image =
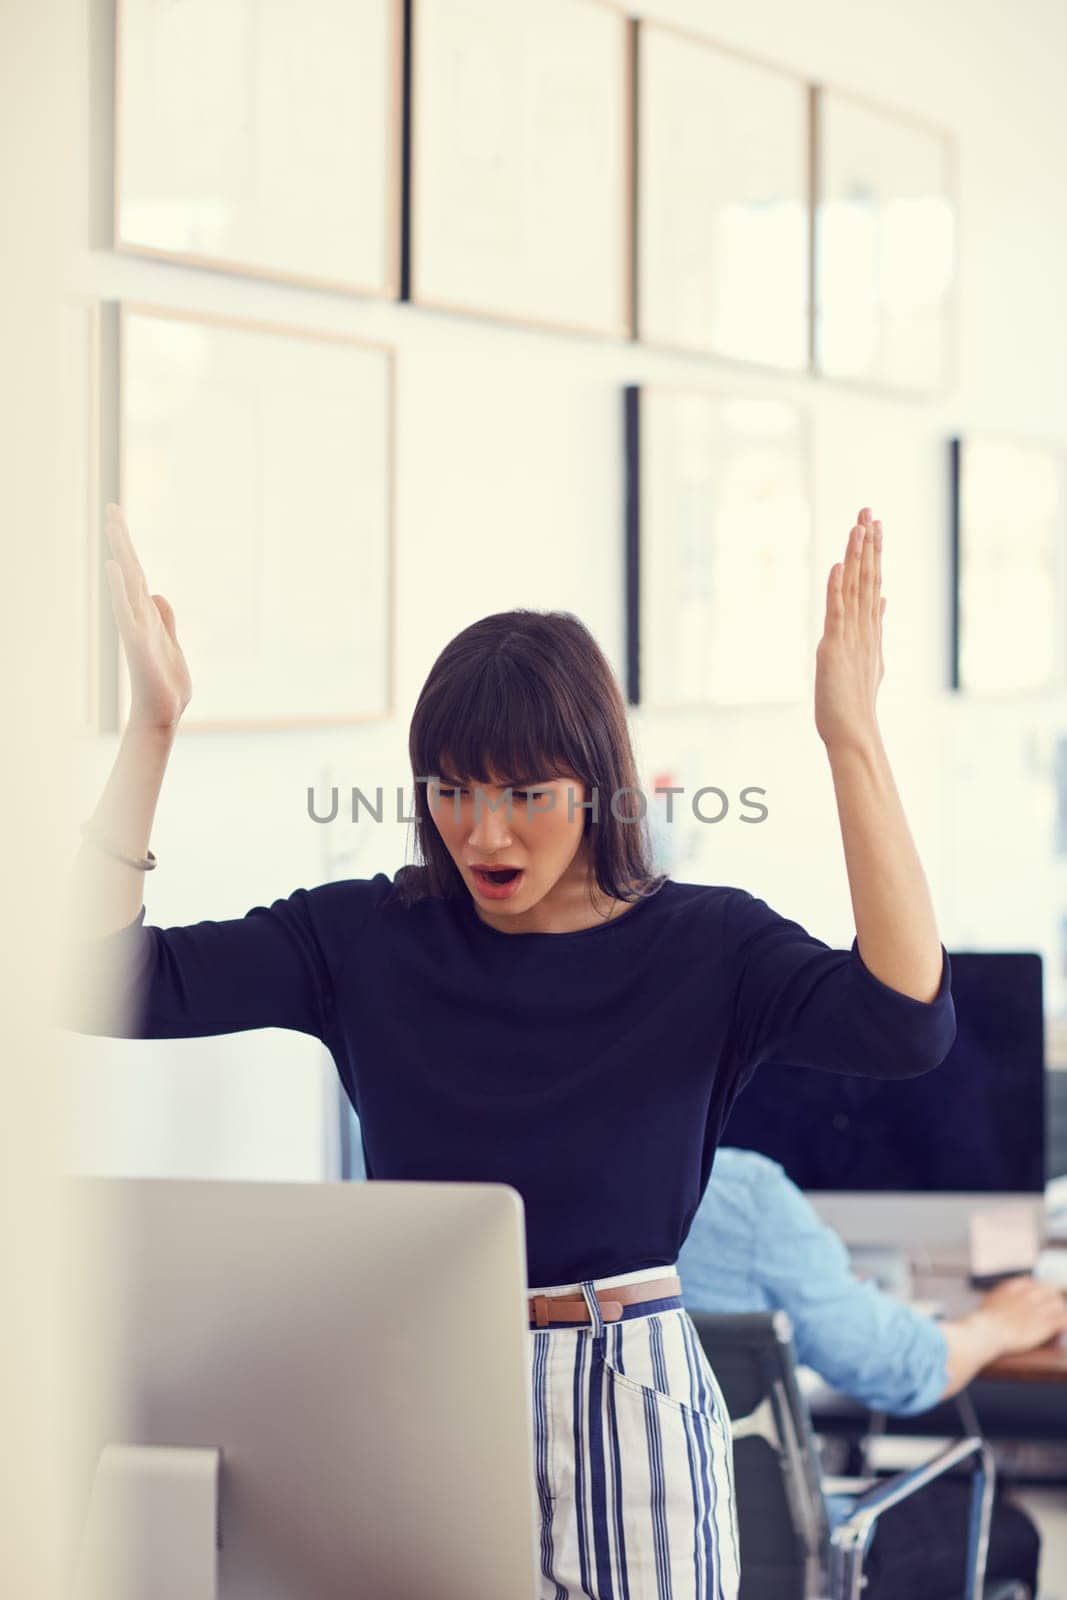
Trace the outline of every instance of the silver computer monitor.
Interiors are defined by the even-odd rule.
[[[536,1520],[529,1378],[523,1207],[517,1191],[499,1184],[237,1182],[70,1177],[65,1183],[70,1260],[84,1298],[86,1338],[72,1488],[71,1587],[78,1600],[168,1600],[172,1592],[197,1600],[216,1576],[218,1600],[516,1600],[537,1595]],[[208,1530],[212,1462],[217,1462],[217,1551]]]

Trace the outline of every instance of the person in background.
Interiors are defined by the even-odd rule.
[[[1006,1280],[985,1294],[972,1312],[940,1322],[853,1275],[846,1245],[826,1224],[779,1164],[755,1152],[723,1146],[716,1153],[711,1178],[677,1261],[684,1303],[691,1312],[734,1313],[781,1309],[791,1318],[796,1359],[837,1390],[880,1412],[914,1416],[961,1391],[980,1369],[999,1356],[1036,1347],[1067,1328],[1067,1302],[1059,1288],[1024,1276]],[[942,1600],[957,1589],[964,1566],[970,1484],[942,1479],[880,1518],[865,1569],[869,1580],[864,1600]],[[991,1530],[987,1577],[1023,1581],[1036,1596],[1041,1536],[1024,1510],[998,1494]],[[831,1524],[848,1514],[848,1497],[827,1497]]]

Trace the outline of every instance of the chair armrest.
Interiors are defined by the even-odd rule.
[[[864,1515],[872,1522],[883,1512],[941,1476],[972,1455],[979,1455],[992,1476],[993,1471],[992,1454],[984,1438],[972,1437],[957,1441],[943,1448],[922,1465],[880,1481],[862,1496],[850,1516],[849,1521]]]
[[[869,1477],[825,1476],[821,1479],[821,1486],[825,1496],[846,1496],[857,1497],[884,1482],[884,1479]]]
[[[995,1474],[993,1454],[983,1437],[970,1437],[948,1445],[920,1467],[893,1476],[862,1493],[848,1516],[832,1531],[831,1544],[834,1561],[834,1600],[859,1600],[862,1584],[862,1565],[880,1516],[973,1455],[976,1459],[967,1560],[967,1584],[964,1600],[980,1600],[984,1581]]]

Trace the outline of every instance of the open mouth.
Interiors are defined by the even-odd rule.
[[[523,877],[523,869],[514,868],[488,869],[476,866],[471,868],[476,882],[481,892],[489,898],[501,898],[516,892]]]

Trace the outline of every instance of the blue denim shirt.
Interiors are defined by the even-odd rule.
[[[847,1249],[777,1163],[748,1150],[720,1147],[715,1156],[712,1175],[678,1260],[684,1303],[690,1311],[735,1312],[783,1309],[791,1318],[797,1360],[838,1390],[878,1410],[907,1416],[933,1407],[947,1385],[947,1344],[936,1322],[852,1274]],[[827,1513],[832,1527],[852,1510],[849,1496],[826,1497]]]
[[[740,1312],[783,1309],[792,1321],[797,1362],[810,1368],[834,1388],[878,1410],[907,1416],[933,1407],[947,1385],[947,1344],[938,1323],[852,1274],[847,1248],[777,1163],[750,1151],[721,1146],[715,1156],[712,1175],[678,1259],[684,1302],[689,1310]]]

